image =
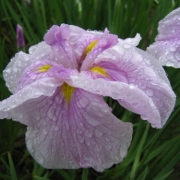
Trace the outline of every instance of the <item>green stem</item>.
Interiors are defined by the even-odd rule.
[[[88,180],[88,171],[90,170],[87,169],[83,169],[82,174],[82,180]]]

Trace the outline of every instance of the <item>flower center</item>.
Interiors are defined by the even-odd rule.
[[[68,105],[72,97],[73,93],[75,89],[75,88],[70,86],[66,83],[63,83],[61,87],[62,93],[66,101],[67,106]]]

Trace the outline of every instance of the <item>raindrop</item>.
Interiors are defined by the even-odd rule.
[[[55,51],[59,51],[59,49],[58,45],[55,45],[54,48]]]
[[[96,129],[95,132],[96,137],[101,137],[103,134],[104,133]]]
[[[86,141],[86,143],[89,147],[90,145],[90,141]]]
[[[112,92],[112,97],[115,99],[117,99],[119,96],[120,95],[116,92]]]
[[[141,117],[143,120],[147,120],[148,118],[148,116],[144,114],[142,114]]]
[[[174,46],[170,47],[170,51],[174,52],[176,49],[176,47],[172,47]]]
[[[111,145],[107,144],[106,147],[109,151],[111,149]]]
[[[120,150],[120,155],[122,158],[126,156],[126,150],[125,149],[121,147]]]
[[[90,131],[86,131],[85,134],[87,137],[92,137],[92,132]]]
[[[126,44],[122,45],[125,47],[123,48],[129,49],[131,46],[132,45]]]
[[[58,129],[60,128],[56,126],[54,129],[56,131],[60,130]]]
[[[153,91],[149,89],[148,90],[147,88],[146,93],[148,96],[153,96]]]
[[[102,150],[102,146],[98,144],[96,144],[95,149],[98,153],[99,152]]]
[[[164,64],[166,64],[166,66],[174,66],[174,63],[172,61],[168,61]]]
[[[105,137],[106,142],[107,141],[110,141],[110,138],[109,137]]]
[[[130,89],[134,89],[134,85],[132,84],[129,85]]]
[[[23,114],[19,114],[19,118],[23,118]]]
[[[18,69],[14,67],[13,70],[15,72],[19,71],[18,70]]]
[[[36,128],[33,132],[33,133],[37,134],[39,132]]]
[[[83,126],[83,123],[82,122],[78,123],[81,125],[79,126]]]
[[[89,100],[86,98],[81,98],[77,103],[77,107],[82,108],[86,107],[89,103]]]
[[[77,136],[77,137],[80,143],[83,143],[84,141],[84,137],[80,135]]]
[[[39,160],[38,161],[41,165],[44,164],[44,160],[43,156],[38,155],[38,157],[35,157]]]
[[[29,59],[28,55],[27,57],[26,55],[24,58],[25,61],[28,61]]]
[[[82,134],[82,131],[81,130],[77,130],[78,135],[79,134]]]
[[[43,128],[42,133],[46,135],[48,134],[48,131],[45,129],[44,130]]]
[[[36,48],[33,46],[34,47],[30,47],[29,50],[29,54],[32,54],[35,50]]]
[[[97,126],[99,123],[96,119],[89,117],[86,118],[86,119],[88,123],[94,126]],[[99,114],[101,114],[100,112]]]

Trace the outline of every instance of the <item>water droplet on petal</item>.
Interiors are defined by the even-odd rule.
[[[85,131],[85,135],[88,137],[92,137],[92,132],[90,131]]]
[[[86,139],[86,143],[89,147],[90,145],[90,141],[87,141]]]
[[[56,45],[53,47],[55,51],[59,51],[59,49],[58,45]]]
[[[84,137],[80,135],[77,136],[79,142],[82,143],[84,142]]]
[[[45,129],[44,130],[43,128],[42,133],[46,135],[48,134],[48,131]]]
[[[104,133],[96,129],[95,132],[96,137],[101,137],[103,134]]]
[[[172,46],[171,48],[170,46],[170,51],[174,52],[176,49],[176,47]]]
[[[132,46],[128,44],[125,44],[122,46],[126,49],[128,49]]]
[[[147,88],[146,93],[148,96],[153,96],[153,91],[149,89],[148,90]]]
[[[99,152],[102,150],[102,146],[98,144],[96,144],[95,149],[98,153]]]
[[[28,61],[29,60],[29,56],[25,56],[24,59],[26,61]]]
[[[177,60],[180,60],[180,52],[176,52],[175,55],[174,55]]]
[[[107,144],[106,147],[109,151],[111,149],[111,145]]]
[[[120,150],[120,156],[123,158],[126,156],[127,152],[124,148],[121,147]]]
[[[134,89],[134,85],[132,84],[129,85],[130,89]]]
[[[112,95],[111,96],[115,99],[119,98],[119,94],[116,92],[112,92]]]
[[[83,98],[83,97],[78,101],[77,102],[77,107],[82,108],[86,107],[89,103],[89,100],[87,98]]]
[[[174,63],[172,61],[168,61],[164,64],[166,64],[166,66],[174,66]]]
[[[110,138],[109,137],[105,137],[106,142],[107,141],[110,141]]]
[[[44,160],[43,156],[38,156],[38,162],[42,165],[44,162]]]
[[[58,129],[60,128],[56,126],[54,129],[56,131],[60,130]]]
[[[142,114],[141,117],[143,120],[148,120],[148,116],[146,114]]]
[[[97,126],[99,123],[96,119],[89,117],[86,118],[86,119],[88,123],[94,126]]]

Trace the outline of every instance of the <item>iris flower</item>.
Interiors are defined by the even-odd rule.
[[[135,38],[130,38],[123,40],[112,34],[106,29],[102,32],[92,31],[87,31],[75,26],[62,24],[61,26],[53,25],[44,37],[44,41],[30,48],[28,54],[21,52],[17,53],[7,66],[3,73],[7,86],[13,95],[0,103],[0,118],[11,118],[14,120],[27,125],[26,141],[27,147],[30,153],[39,164],[46,168],[69,168],[73,169],[83,167],[83,168],[92,167],[97,171],[102,171],[107,168],[122,161],[126,154],[132,138],[132,123],[122,122],[111,113],[111,109],[104,101],[103,96],[108,96],[118,101],[122,106],[135,113],[140,114],[141,118],[150,122],[153,127],[160,128],[165,124],[174,106],[175,100],[175,95],[171,88],[170,84],[163,69],[156,59],[146,52],[136,48],[141,38],[138,33]]]
[[[180,23],[180,8],[178,8],[167,15],[164,19],[159,22],[158,33],[157,37],[156,37],[155,41],[152,45],[147,48],[147,51],[158,59],[160,63],[164,66],[170,66],[176,68],[180,68]]]

